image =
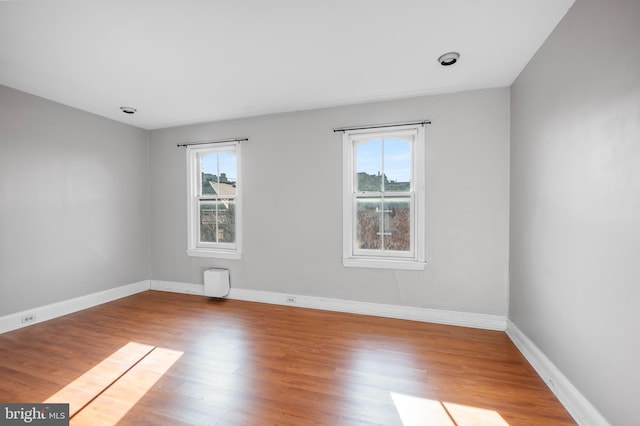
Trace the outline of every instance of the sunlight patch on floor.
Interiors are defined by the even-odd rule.
[[[420,426],[424,425],[445,426],[510,426],[496,411],[474,407],[428,399],[391,392],[391,397],[395,405],[402,422],[404,426]]]
[[[73,416],[105,389],[108,387],[154,349],[154,346],[134,342],[130,342],[92,368],[55,394],[43,402],[46,403],[70,403],[70,411],[69,416]]]
[[[130,342],[45,401],[45,403],[70,403],[70,424],[82,425],[91,424],[114,425],[125,416],[128,412],[183,354],[183,352],[166,349],[138,343]]]

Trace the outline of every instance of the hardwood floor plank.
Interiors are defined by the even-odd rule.
[[[183,353],[167,371],[153,370],[122,377],[117,389],[106,390],[101,398],[109,409],[92,407],[93,418],[108,424],[117,420],[107,414],[113,407],[130,405],[118,423],[124,425],[245,425],[401,425],[408,419],[426,420],[428,416],[441,416],[443,411],[459,425],[503,421],[510,425],[569,425],[576,424],[503,332],[230,300],[215,302],[200,296],[148,291],[43,323],[0,335],[0,400],[7,402],[42,402],[131,342]],[[136,387],[145,380],[149,388]]]

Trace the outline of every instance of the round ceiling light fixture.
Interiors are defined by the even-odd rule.
[[[137,110],[134,108],[125,106],[121,106],[120,109],[123,113],[128,114],[134,114]]]
[[[454,64],[459,60],[460,54],[457,52],[449,52],[442,55],[438,58],[438,62],[443,66],[450,66]]]

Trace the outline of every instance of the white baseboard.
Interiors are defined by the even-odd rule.
[[[0,317],[0,333],[4,333],[13,330],[28,326],[62,316],[121,298],[145,291],[149,289],[149,281],[146,280],[135,283],[114,288],[107,290],[44,306],[34,308]],[[22,318],[26,316],[33,316],[34,320],[27,323],[22,323]]]
[[[154,290],[178,293],[200,295],[204,295],[204,286],[200,284],[195,284],[176,282],[166,281],[150,280],[150,289]]]
[[[610,424],[598,411],[578,390],[531,340],[509,319],[506,333],[559,400],[579,425],[586,426],[610,426]]]
[[[231,288],[228,298],[239,300],[326,310],[385,317],[468,327],[504,331],[506,327],[506,317],[502,316],[443,310],[355,301],[339,299],[297,295],[246,289]],[[204,295],[204,285],[151,280],[150,289],[155,290]],[[291,297],[295,298],[295,302],[288,301]]]
[[[393,305],[308,296],[253,290],[232,288],[228,298],[232,299],[309,308],[410,320],[502,331],[506,329],[506,317],[501,316]],[[101,304],[151,289],[156,290],[198,295],[204,295],[204,286],[199,284],[152,280],[146,280],[135,283],[24,311],[0,317],[0,333],[6,332],[89,308]],[[21,319],[26,316],[34,316],[34,320],[24,324]],[[296,302],[288,301],[292,296]]]

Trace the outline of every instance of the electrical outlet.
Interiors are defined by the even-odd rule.
[[[35,314],[30,314],[23,316],[21,319],[22,324],[34,322],[36,318]]]
[[[294,296],[287,296],[286,299],[286,303],[293,304],[297,303],[296,302],[296,297]]]

